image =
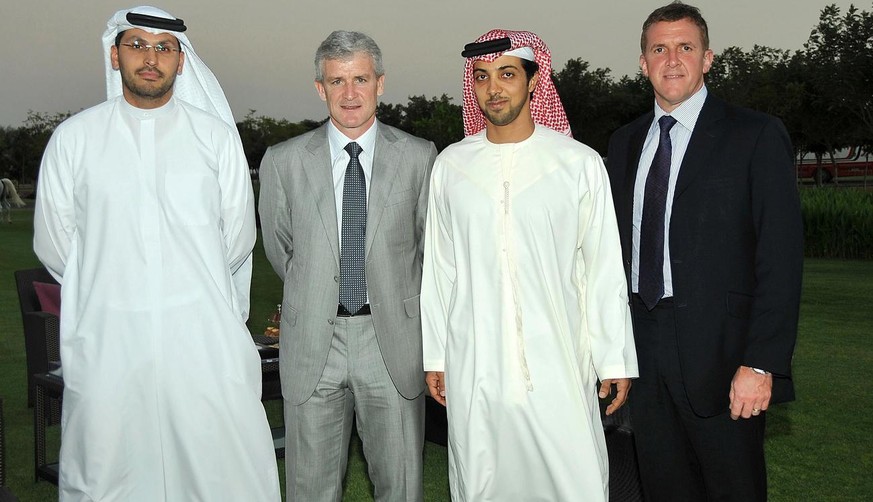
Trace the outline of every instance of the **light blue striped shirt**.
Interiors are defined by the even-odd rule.
[[[697,120],[707,96],[707,90],[705,84],[701,89],[681,104],[669,114],[678,121],[670,131],[672,154],[665,215],[664,262],[664,297],[673,297],[672,276],[669,241],[669,229],[672,210],[672,205],[678,173]],[[659,141],[659,118],[667,114],[656,102],[654,108],[654,117],[647,134],[642,150],[634,188],[632,251],[632,291],[638,293],[640,231],[642,218],[645,184]]]

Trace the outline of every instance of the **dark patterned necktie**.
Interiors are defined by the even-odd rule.
[[[364,173],[359,161],[359,156],[363,149],[355,142],[349,142],[344,149],[351,156],[345,174],[342,204],[342,223],[340,265],[340,279],[339,302],[353,315],[366,303],[367,289],[364,265],[367,205],[366,187]]]
[[[646,180],[640,236],[639,261],[639,280],[638,284],[639,294],[644,303],[649,310],[653,309],[664,294],[664,278],[663,274],[664,258],[665,215],[671,163],[672,147],[669,132],[677,120],[665,114],[659,119],[660,137],[658,146]]]

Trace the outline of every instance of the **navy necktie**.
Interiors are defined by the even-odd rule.
[[[646,179],[640,236],[639,261],[639,280],[638,285],[639,295],[648,309],[652,310],[664,294],[664,278],[663,274],[666,201],[668,190],[672,152],[672,147],[669,132],[677,120],[665,114],[659,119],[660,133],[659,143],[650,169]]]
[[[351,156],[345,174],[342,204],[342,228],[341,237],[339,302],[352,314],[354,314],[366,303],[367,289],[364,267],[366,224],[367,214],[365,177],[358,158],[363,149],[355,142],[349,142],[344,149]]]

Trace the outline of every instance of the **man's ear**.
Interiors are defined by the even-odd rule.
[[[176,70],[177,75],[181,75],[182,74],[185,61],[185,54],[184,52],[180,52],[180,57],[179,62],[177,68],[177,72]]]
[[[537,85],[540,73],[537,70],[528,83],[528,92],[531,93],[533,92]]]
[[[323,101],[327,101],[326,93],[322,82],[317,80],[314,83],[316,89],[318,93],[321,100]]]
[[[113,70],[119,70],[118,53],[118,47],[113,44],[110,48],[110,59]]]
[[[714,60],[714,53],[711,49],[707,49],[704,54],[704,58],[703,73],[708,73]]]

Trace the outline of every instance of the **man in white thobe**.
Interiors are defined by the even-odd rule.
[[[253,197],[247,165],[227,101],[215,77],[192,50],[183,21],[150,6],[116,12],[103,37],[107,62],[107,101],[74,116],[58,126],[47,147],[40,170],[34,225],[34,252],[62,285],[61,354],[64,383],[59,489],[61,501],[280,500],[277,469],[268,422],[261,401],[260,359],[246,327],[255,229]]]
[[[609,415],[624,403],[637,367],[615,218],[604,166],[598,153],[570,138],[567,120],[550,78],[550,56],[546,45],[533,33],[493,30],[465,48],[464,117],[466,138],[444,150],[434,165],[427,223],[422,301],[424,366],[431,395],[448,407],[450,488],[453,500],[490,501],[596,501],[608,499],[608,462],[597,396],[605,397],[614,384],[618,392],[606,410]]]

